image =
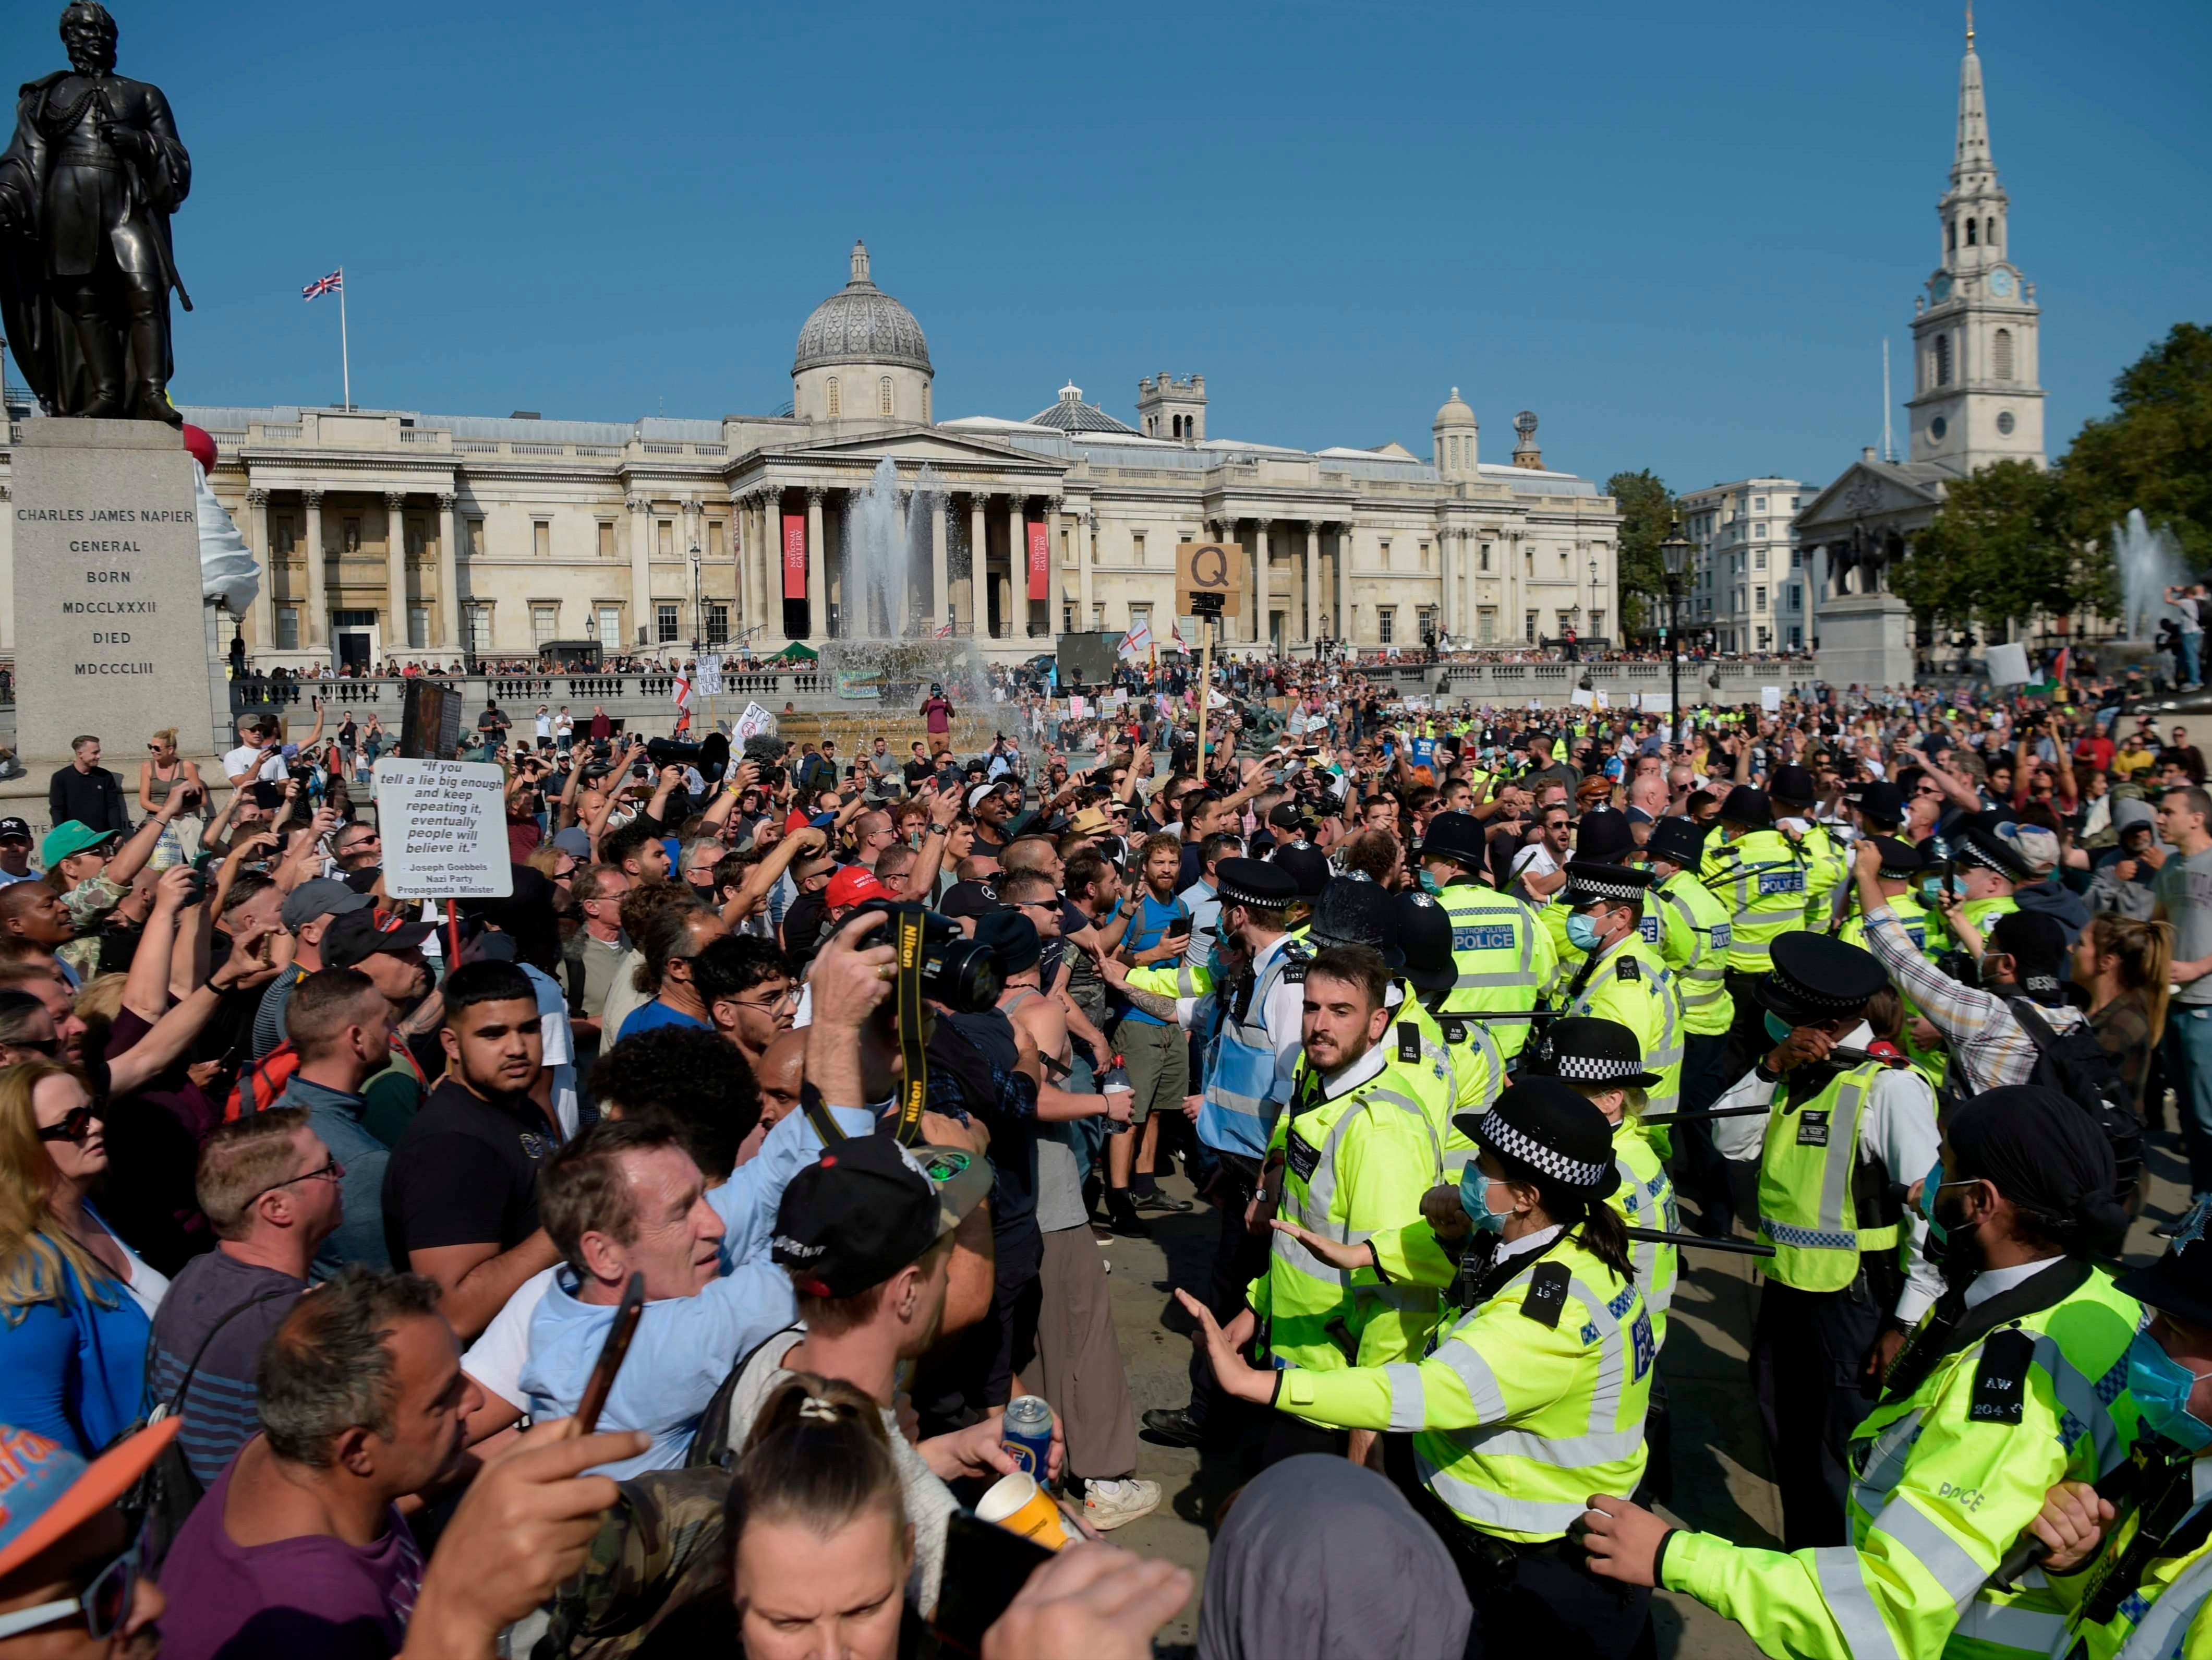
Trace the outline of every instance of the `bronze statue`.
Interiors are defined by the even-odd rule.
[[[185,310],[191,307],[173,262],[168,221],[191,188],[190,162],[162,92],[154,85],[115,76],[118,26],[98,0],[72,0],[61,15],[60,33],[72,66],[21,87],[14,140],[0,158],[0,315],[20,366],[46,412],[53,416],[149,419],[181,423],[166,393],[173,368],[167,293],[173,286]]]

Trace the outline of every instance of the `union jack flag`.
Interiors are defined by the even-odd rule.
[[[302,290],[302,301],[310,301],[322,295],[343,289],[343,268],[305,286]]]
[[[933,631],[933,637],[939,638],[951,637],[954,631],[953,621],[949,617],[946,622]]]

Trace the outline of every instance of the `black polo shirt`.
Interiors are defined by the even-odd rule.
[[[410,1250],[455,1245],[495,1243],[503,1253],[538,1230],[537,1174],[561,1145],[558,1132],[526,1097],[514,1110],[486,1100],[451,1078],[439,1084],[402,1132],[387,1163],[382,1189],[382,1210],[387,1249],[395,1268],[404,1268]]]

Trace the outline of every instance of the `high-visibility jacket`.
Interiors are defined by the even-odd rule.
[[[1587,972],[1578,990],[1572,988],[1563,1012],[1569,1016],[1589,1016],[1618,1021],[1637,1035],[1645,1070],[1659,1079],[1648,1091],[1648,1110],[1655,1114],[1673,1112],[1679,1100],[1684,1049],[1681,1001],[1674,977],[1656,952],[1633,932],[1606,950]]]
[[[1475,1151],[1474,1143],[1451,1122],[1459,1114],[1486,1112],[1506,1083],[1504,1059],[1490,1030],[1473,1017],[1433,1014],[1412,987],[1401,981],[1403,1000],[1394,1010],[1384,1037],[1394,1062],[1435,1122],[1443,1148],[1443,1180],[1454,1183]]]
[[[1699,875],[1705,886],[1723,902],[1730,915],[1731,933],[1727,966],[1730,970],[1762,974],[1771,969],[1770,944],[1779,933],[1802,927],[1808,871],[1802,854],[1789,840],[1772,830],[1754,830],[1707,851]]]
[[[1741,1624],[1766,1653],[1820,1660],[1863,1660],[1869,1655],[1924,1660],[1941,1655],[1984,1660],[2051,1654],[2063,1629],[2057,1596],[2031,1573],[2008,1595],[1985,1583],[2061,1480],[2093,1481],[2122,1460],[2138,1428],[2136,1408],[2125,1391],[2126,1351],[2147,1315],[2101,1268],[2062,1258],[2047,1269],[1965,1316],[1941,1342],[1930,1312],[1891,1376],[1905,1376],[1921,1342],[1935,1342],[1938,1353],[1910,1391],[1886,1394],[1854,1432],[1849,1447],[1850,1544],[1789,1554],[1736,1547],[1715,1535],[1684,1531],[1668,1539],[1661,1581]],[[2040,1301],[2045,1306],[2007,1318],[2005,1305],[2024,1309]]]
[[[1647,893],[1643,920],[1647,943],[1656,943],[1667,966],[1674,973],[1681,998],[1684,1031],[1689,1036],[1711,1036],[1729,1031],[1735,1007],[1724,978],[1732,932],[1731,915],[1689,870],[1680,870]],[[1659,938],[1650,938],[1656,924]]]
[[[1657,1149],[1634,1115],[1626,1115],[1614,1128],[1613,1140],[1620,1184],[1607,1201],[1630,1226],[1672,1231],[1678,1229],[1675,1193]],[[1679,1274],[1679,1246],[1658,1242],[1632,1240],[1630,1255],[1637,1284],[1650,1316],[1655,1342],[1663,1349],[1670,1299]]]
[[[1457,983],[1446,1000],[1445,1012],[1462,1014],[1528,1013],[1550,988],[1557,975],[1558,955],[1532,907],[1475,879],[1451,882],[1436,897],[1451,918]],[[1530,1021],[1517,1019],[1489,1023],[1498,1051],[1509,1061],[1517,1056],[1528,1039]]]
[[[1584,1248],[1572,1230],[1523,1258],[1516,1274],[1435,1341],[1425,1359],[1374,1368],[1284,1372],[1275,1404],[1316,1422],[1339,1427],[1412,1432],[1415,1466],[1425,1486],[1470,1528],[1510,1541],[1534,1543],[1560,1538],[1596,1493],[1633,1493],[1647,1462],[1644,1429],[1657,1344],[1641,1293]],[[1375,1237],[1378,1267],[1385,1278],[1447,1284],[1454,1270],[1425,1225],[1418,1223]]]
[[[1808,869],[1802,926],[1816,931],[1824,928],[1828,921],[1834,888],[1850,874],[1850,855],[1841,839],[1825,824],[1812,822],[1796,844]]]
[[[1290,1108],[1276,1122],[1268,1152],[1285,1160],[1280,1214],[1333,1241],[1353,1243],[1419,1214],[1422,1195],[1442,1181],[1442,1137],[1398,1067],[1387,1061],[1372,1079],[1333,1099],[1323,1099],[1321,1079],[1302,1056]],[[1372,1269],[1347,1273],[1325,1263],[1291,1234],[1273,1234],[1268,1268],[1248,1289],[1247,1298],[1261,1322],[1263,1350],[1282,1364],[1320,1370],[1388,1363],[1416,1353],[1433,1326],[1438,1303],[1437,1288],[1383,1280]]]
[[[2056,1598],[2066,1607],[2063,1639],[2048,1651],[2066,1660],[2203,1660],[2212,1656],[2212,1615],[2205,1612],[2212,1599],[2212,1455],[2193,1459],[2185,1477],[2192,1486],[2185,1510],[2164,1532],[2164,1542],[2154,1548],[2131,1585],[2113,1585],[2113,1593],[2124,1592],[2116,1612],[2106,1620],[2092,1620],[2089,1599],[2104,1587],[2106,1577],[2136,1545],[2145,1516],[2140,1508],[2124,1510],[2095,1559],[2072,1575],[2049,1577]]]
[[[1849,1286],[1859,1272],[1862,1254],[1895,1251],[1902,1235],[1900,1207],[1886,1193],[1888,1177],[1877,1164],[1862,1166],[1857,1144],[1869,1092],[1885,1068],[1878,1061],[1838,1070],[1810,1099],[1793,1095],[1788,1076],[1776,1090],[1766,1123],[1758,1183],[1760,1237],[1776,1248],[1766,1274],[1780,1284],[1806,1292],[1836,1292]]]
[[[2012,895],[2002,895],[1967,900],[1960,907],[1961,916],[1982,935],[1986,946],[1990,932],[2000,918],[2020,909]],[[1957,940],[1939,911],[1928,914],[1926,952],[1932,959],[1957,946]]]
[[[1280,1106],[1274,1037],[1266,1026],[1266,1012],[1272,993],[1284,978],[1301,979],[1311,953],[1303,942],[1285,936],[1268,944],[1257,957],[1255,976],[1231,1002],[1212,1048],[1196,1130],[1199,1140],[1218,1150],[1255,1159],[1264,1157]]]
[[[1896,915],[1914,946],[1926,954],[1930,917],[1917,896],[1909,892],[1885,898],[1884,903]],[[1836,936],[1844,942],[1867,950],[1865,921],[1855,897]]]

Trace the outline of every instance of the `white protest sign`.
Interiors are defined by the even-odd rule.
[[[1069,697],[1069,719],[1079,721],[1086,718],[1086,705],[1085,696],[1078,694],[1071,694]]]
[[[1646,691],[1639,694],[1641,711],[1647,714],[1666,714],[1670,712],[1672,705],[1671,694],[1668,692],[1655,692]]]
[[[1782,706],[1782,689],[1778,685],[1763,685],[1760,689],[1760,701],[1762,711],[1769,713],[1778,713]]]
[[[751,738],[768,734],[775,720],[771,712],[755,702],[749,702],[745,710],[734,727],[732,735],[737,745],[741,749],[744,742]]]
[[[386,758],[378,760],[374,770],[376,806],[385,854],[385,891],[392,898],[507,897],[514,891],[504,806],[502,769],[491,763]]]
[[[695,690],[701,694],[709,696],[720,696],[722,690],[723,659],[718,654],[706,654],[699,658],[694,682]]]
[[[1572,707],[1589,708],[1595,707],[1595,697],[1592,691],[1577,688],[1570,690],[1570,702]]]
[[[1990,643],[1985,651],[1990,683],[1996,687],[2027,684],[2031,678],[2026,646],[2020,642]]]

